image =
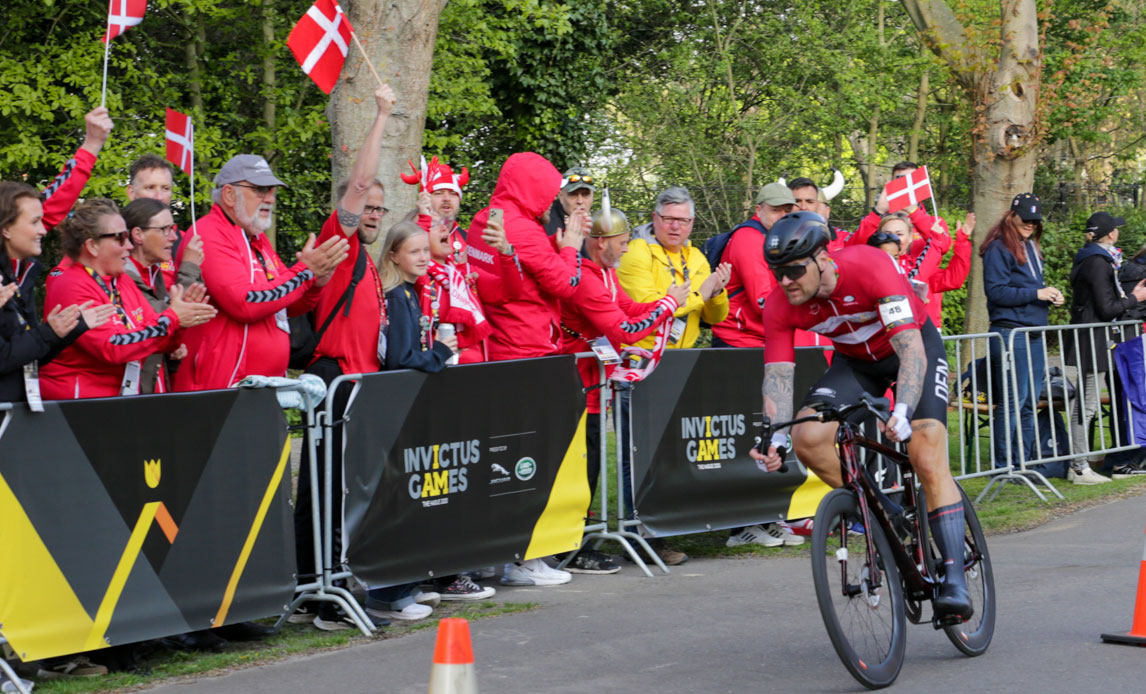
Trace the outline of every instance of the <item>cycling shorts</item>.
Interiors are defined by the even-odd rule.
[[[881,398],[897,379],[900,361],[896,354],[874,363],[847,357],[836,352],[830,367],[808,392],[800,408],[806,408],[815,403],[825,402],[841,408],[856,404],[863,392]],[[920,330],[926,354],[927,369],[919,402],[912,416],[912,421],[932,419],[946,425],[948,401],[948,368],[945,349],[941,336],[929,319]]]

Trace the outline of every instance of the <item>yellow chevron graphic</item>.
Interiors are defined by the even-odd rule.
[[[583,411],[578,425],[560,466],[547,504],[536,524],[524,559],[548,556],[577,549],[580,545],[585,516],[591,497],[587,479],[586,444],[585,438],[586,412]]]
[[[262,526],[269,508],[283,476],[285,468],[290,456],[290,437],[286,441],[279,461],[266,490],[239,557],[234,568],[226,589],[223,600],[212,623],[214,627],[223,626],[240,579]]]
[[[87,613],[4,478],[0,474],[0,547],[4,547],[4,557],[0,564],[0,617],[4,635],[23,660],[31,660],[83,651],[94,622]]]
[[[831,487],[824,483],[812,470],[808,468],[806,480],[792,493],[786,518],[795,519],[814,517],[819,504],[825,495],[831,491]]]

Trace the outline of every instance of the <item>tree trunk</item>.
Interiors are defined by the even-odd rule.
[[[876,155],[880,113],[880,108],[877,105],[869,122],[869,129],[867,139],[867,158],[865,194],[865,209],[870,209],[874,206],[875,190],[879,187],[877,181],[877,174],[874,161]]]
[[[968,39],[966,31],[944,0],[903,0],[903,5],[927,46],[949,65],[968,95],[979,120],[973,136],[973,164],[974,210],[978,219],[973,241],[977,249],[989,230],[1009,208],[1014,195],[1032,190],[1040,143],[1037,107],[1041,81],[1042,55],[1039,46],[1038,19],[1035,0],[1000,0],[998,56],[995,60],[988,59]],[[976,252],[969,279],[965,329],[968,333],[984,332],[988,323],[980,260]]]
[[[276,97],[275,93],[276,79],[276,57],[271,49],[275,38],[273,19],[273,0],[263,0],[261,11],[263,47],[264,52],[262,89],[263,103],[263,119],[269,133],[275,133],[276,117]],[[264,159],[273,167],[278,154],[273,141],[267,141],[264,153]],[[265,233],[273,248],[276,241],[276,229],[274,223]]]
[[[915,117],[909,140],[906,160],[916,162],[919,158],[919,141],[923,129],[929,93],[929,71],[925,66],[920,78],[917,96],[917,105]],[[920,51],[927,51],[924,46]]]
[[[385,205],[393,212],[383,223],[387,228],[416,206],[417,189],[400,181],[399,174],[408,169],[407,159],[417,164],[421,154],[430,76],[439,18],[447,0],[391,0],[359,0],[346,6],[348,17],[380,77],[395,89],[397,102],[385,128],[378,175],[386,190]],[[348,176],[356,154],[377,112],[373,95],[378,86],[360,51],[352,43],[340,80],[331,94],[327,112],[332,128],[333,151],[332,164],[332,200],[334,186]],[[379,237],[374,253],[385,239],[384,234]]]

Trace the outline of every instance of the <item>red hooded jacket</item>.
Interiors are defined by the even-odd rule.
[[[561,175],[549,161],[535,152],[512,154],[502,167],[489,206],[476,214],[470,226],[468,259],[471,264],[491,274],[498,274],[497,251],[480,239],[491,208],[502,209],[505,230],[510,243],[514,248],[523,273],[520,292],[502,304],[488,304],[485,309],[493,331],[487,342],[490,360],[501,360],[547,356],[558,352],[560,313],[559,301],[574,296],[581,279],[581,257],[575,248],[557,249],[554,240],[547,236],[539,219],[550,206],[560,189]]]

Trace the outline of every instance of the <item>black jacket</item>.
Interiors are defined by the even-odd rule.
[[[1119,274],[1119,281],[1128,297],[1137,284],[1146,278],[1146,254],[1137,258],[1124,262]],[[1122,316],[1122,320],[1146,320],[1146,303],[1139,302]]]
[[[23,374],[23,366],[37,360],[41,366],[49,362],[63,349],[74,341],[87,329],[81,318],[80,323],[69,335],[62,339],[58,337],[47,323],[41,323],[35,297],[35,287],[41,267],[38,261],[31,261],[31,265],[21,272],[19,292],[0,308],[0,402],[26,402]],[[16,278],[9,260],[0,253],[0,276],[5,284],[15,282]]]
[[[1083,246],[1075,256],[1069,280],[1073,291],[1071,314],[1071,324],[1101,323],[1118,320],[1128,311],[1139,303],[1133,295],[1123,296],[1120,291],[1119,280],[1112,256],[1099,244],[1091,242]],[[1105,328],[1079,332],[1077,350],[1071,335],[1064,334],[1067,363],[1078,366],[1085,372],[1106,372],[1109,362],[1107,353],[1113,345],[1125,339],[1117,329]],[[1081,355],[1081,365],[1077,362]]]
[[[388,325],[387,332],[386,369],[414,369],[432,373],[442,371],[453,352],[443,344],[435,342],[431,349],[424,349],[421,342],[421,329],[420,320],[422,316],[419,299],[419,291],[413,284],[401,283],[386,293]]]

